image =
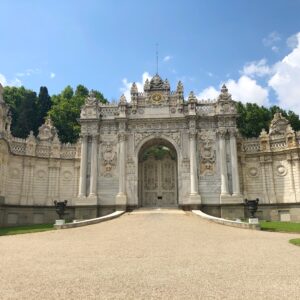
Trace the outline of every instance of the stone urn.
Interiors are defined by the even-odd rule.
[[[245,199],[245,204],[247,207],[250,214],[250,218],[256,218],[255,215],[255,214],[257,211],[259,199],[258,198],[254,200],[251,200]]]
[[[54,203],[56,212],[58,215],[60,220],[56,220],[59,221],[65,221],[63,220],[65,213],[65,209],[67,205],[68,200],[60,201],[56,201],[55,199]],[[61,222],[60,222],[58,223],[63,223]]]

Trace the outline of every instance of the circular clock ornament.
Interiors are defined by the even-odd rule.
[[[162,99],[162,95],[160,93],[156,93],[152,95],[151,99],[153,103],[158,104],[160,103]]]

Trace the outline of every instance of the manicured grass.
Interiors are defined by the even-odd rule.
[[[300,223],[284,222],[276,222],[260,221],[261,230],[271,231],[288,232],[300,232]]]
[[[3,235],[13,235],[18,234],[31,233],[45,231],[53,230],[53,224],[36,224],[38,225],[33,225],[14,227],[8,227],[0,228],[0,236]]]
[[[300,238],[296,239],[293,239],[289,240],[290,243],[295,245],[300,246]]]

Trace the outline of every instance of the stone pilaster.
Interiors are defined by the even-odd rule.
[[[220,166],[221,184],[221,188],[220,203],[225,204],[238,204],[243,202],[243,198],[240,192],[239,176],[238,171],[237,152],[236,145],[235,130],[232,130],[229,143],[230,143],[231,166],[232,168],[232,180],[233,192],[232,196],[229,192],[228,177],[227,161],[226,144],[226,137],[227,131],[224,127],[218,131],[219,137],[219,144]]]
[[[126,137],[127,137],[125,132],[120,132],[118,137],[119,139],[119,156],[118,154],[119,162],[119,191],[116,197],[116,205],[126,206],[127,201],[126,186],[126,170],[125,166],[126,160]]]
[[[47,201],[48,205],[53,205],[53,201],[56,200],[60,200],[59,197],[60,173],[60,160],[51,159],[49,162],[48,171],[49,169],[48,182],[47,197]]]
[[[240,184],[238,170],[238,160],[237,155],[236,136],[236,131],[234,130],[230,132],[230,146],[231,162],[232,174],[232,178],[233,196],[241,196],[240,193]]]
[[[297,202],[296,198],[295,181],[294,177],[293,166],[294,162],[291,154],[290,153],[287,155],[287,159],[289,166],[289,180],[291,184],[290,197],[290,202]]]
[[[79,193],[78,197],[81,198],[86,197],[86,185],[87,167],[87,153],[88,139],[87,135],[85,135],[82,137],[81,156],[80,172],[79,185]]]
[[[98,161],[97,157],[98,147],[98,135],[93,135],[92,137],[92,141],[91,160],[91,168],[90,187],[90,192],[89,197],[97,197],[97,168],[98,170],[97,165]]]
[[[267,188],[266,174],[264,160],[263,162],[264,157],[261,157],[260,162],[261,169],[262,173],[262,183],[263,187],[264,201],[262,202],[267,203],[269,203],[270,202]]]
[[[190,130],[189,135],[190,160],[190,191],[189,204],[201,204],[201,197],[199,193],[198,182],[197,160],[196,151],[196,138],[197,134],[196,127],[196,119],[192,117],[190,120],[189,125]]]
[[[265,197],[265,202],[268,203],[275,203],[277,202],[275,188],[274,179],[273,168],[273,164],[272,157],[269,155],[264,155],[260,157],[260,162],[262,169],[263,182],[263,186]]]
[[[219,146],[220,164],[221,184],[221,197],[224,196],[229,196],[228,183],[227,165],[226,158],[226,150],[225,137],[226,131],[224,130],[220,130],[219,133]]]
[[[24,172],[23,170],[22,186],[20,204],[23,205],[29,205],[33,204],[33,198],[32,200],[33,195],[32,190],[33,177],[34,165],[34,161],[30,158],[26,158],[28,159],[24,159],[23,168]]]

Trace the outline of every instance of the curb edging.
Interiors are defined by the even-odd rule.
[[[192,210],[193,213],[209,221],[220,224],[228,226],[246,229],[256,230],[260,230],[261,229],[259,224],[250,224],[245,222],[239,221],[234,221],[216,217],[206,214],[203,212],[199,210]]]
[[[54,223],[54,228],[57,229],[62,229],[75,228],[90,225],[100,223],[106,221],[111,220],[115,218],[119,217],[125,213],[125,211],[116,211],[108,215],[97,218],[90,219],[81,221],[79,221],[72,223],[68,223],[61,225],[55,225]]]

